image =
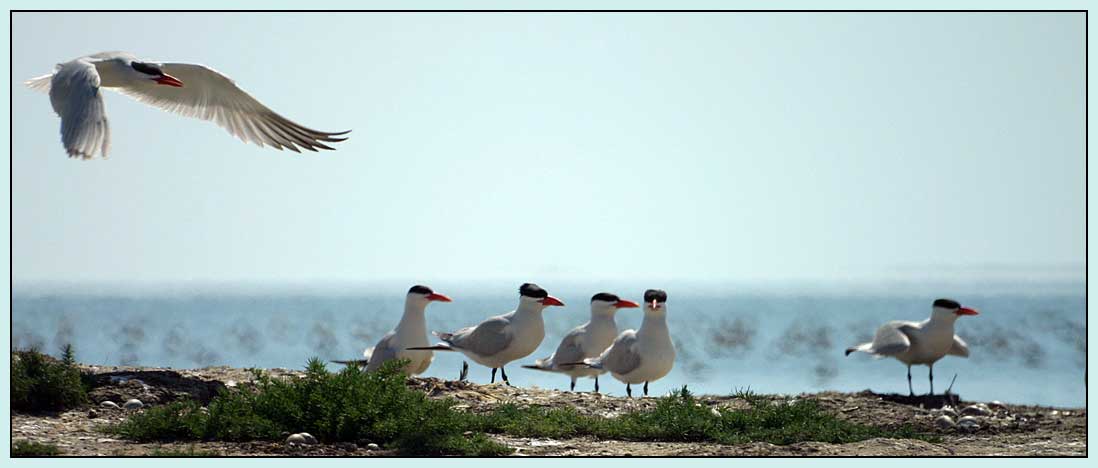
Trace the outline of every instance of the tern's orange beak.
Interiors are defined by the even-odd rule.
[[[977,310],[965,307],[960,307],[956,313],[958,315],[979,315],[979,312]]]
[[[558,299],[552,296],[547,296],[539,301],[542,305],[549,306],[564,306],[564,303]]]
[[[174,77],[170,75],[165,74],[153,79],[157,84],[170,86],[175,87],[183,87],[183,82]]]
[[[428,301],[452,302],[452,299],[445,295],[437,293],[432,293],[427,296]]]
[[[615,307],[620,308],[638,308],[639,304],[635,302],[626,300],[619,300],[615,305]]]

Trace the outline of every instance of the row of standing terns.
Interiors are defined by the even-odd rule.
[[[626,385],[626,394],[632,397],[632,385],[643,384],[643,395],[648,394],[648,383],[666,376],[673,368],[676,352],[667,322],[667,292],[650,288],[643,294],[643,303],[639,304],[607,292],[596,293],[591,299],[589,321],[569,331],[562,339],[552,355],[521,366],[527,369],[565,374],[570,377],[570,390],[574,390],[578,378],[594,378],[594,392],[599,392],[599,376],[606,373]],[[402,370],[411,376],[426,372],[432,361],[434,351],[459,352],[475,362],[492,369],[491,382],[495,384],[497,369],[504,383],[510,385],[505,368],[507,364],[530,356],[540,345],[545,335],[542,312],[548,308],[565,304],[534,283],[520,285],[518,306],[513,311],[452,332],[433,332],[440,342],[432,345],[428,341],[425,311],[431,302],[452,302],[451,298],[422,285],[413,286],[408,292],[402,317],[394,330],[386,334],[372,347],[364,350],[364,359],[334,362],[365,366],[368,371],[378,370],[385,361],[400,359],[409,361]],[[976,310],[962,306],[952,299],[939,299],[933,302],[931,317],[922,321],[889,321],[878,329],[872,341],[847,348],[845,353],[862,352],[881,358],[892,357],[907,365],[908,392],[914,396],[910,370],[913,365],[929,366],[930,391],[933,395],[933,364],[946,355],[968,357],[967,343],[954,334],[954,323],[961,316],[979,314]],[[615,320],[617,309],[643,307],[644,316],[640,327],[619,332]],[[466,379],[468,363],[464,362],[459,379]]]

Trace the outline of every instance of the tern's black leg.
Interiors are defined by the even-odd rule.
[[[648,392],[648,382],[646,381],[643,387],[643,392],[644,396],[647,396]]]
[[[595,379],[595,393],[599,393],[599,384],[598,377],[596,374]]]
[[[463,364],[462,369],[459,375],[459,381],[465,381],[467,377],[468,371],[468,366],[467,361],[463,361]]]
[[[506,374],[505,369],[502,365],[500,369],[503,381],[504,381],[506,385],[510,386],[511,385]]]
[[[932,395],[934,394],[933,387],[933,368],[932,363],[929,367],[929,373],[930,393],[928,394]]]
[[[632,397],[631,391],[631,387],[630,384],[627,383],[627,393],[628,397]]]
[[[492,368],[492,372],[491,381],[490,383],[494,383],[495,378],[497,370],[496,368]]]
[[[911,370],[911,366],[909,364],[907,371],[907,378],[909,386],[909,396],[914,396],[912,384]]]

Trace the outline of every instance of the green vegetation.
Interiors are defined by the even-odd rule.
[[[583,415],[571,408],[556,409],[502,405],[483,415],[453,410],[454,401],[429,399],[421,392],[408,389],[399,362],[388,363],[380,372],[368,373],[352,365],[334,374],[315,359],[309,362],[304,378],[280,380],[256,371],[256,388],[225,390],[204,410],[196,403],[188,401],[152,408],[108,429],[119,436],[142,442],[181,440],[279,440],[282,433],[308,432],[325,442],[369,440],[408,455],[498,455],[511,450],[490,440],[485,433],[507,434],[512,436],[563,438],[590,436],[602,439],[708,442],[734,444],[761,441],[782,445],[805,441],[844,443],[878,437],[931,439],[908,425],[897,429],[878,428],[845,421],[825,412],[815,401],[773,402],[748,390],[736,393],[750,404],[746,409],[726,409],[716,412],[699,402],[685,389],[660,399],[654,409],[627,413],[615,418]]]
[[[20,440],[13,443],[11,449],[11,457],[30,457],[53,456],[59,455],[60,451],[58,447],[54,445],[35,442],[24,440]]]
[[[64,352],[66,359],[61,361],[34,350],[14,351],[11,355],[11,408],[16,411],[61,411],[87,403],[87,395],[81,378],[81,374],[74,361],[71,346]]]
[[[476,429],[492,433],[504,433],[516,436],[564,438],[583,436],[593,436],[604,439],[696,442],[714,442],[724,444],[738,444],[759,441],[782,445],[805,441],[848,443],[877,437],[926,439],[930,437],[909,426],[898,429],[885,429],[862,425],[842,420],[823,411],[815,401],[799,400],[793,403],[773,403],[753,393],[743,393],[751,406],[747,410],[724,410],[717,415],[707,406],[699,404],[684,387],[681,391],[660,399],[654,409],[629,413],[613,418],[580,415],[573,409],[520,408],[513,405],[503,405],[489,414],[475,420]]]
[[[184,401],[148,409],[107,430],[129,439],[139,441],[204,440],[279,440],[283,432],[308,432],[324,442],[369,440],[408,455],[437,455],[448,454],[487,456],[510,453],[509,449],[490,440],[483,434],[465,435],[468,415],[452,410],[453,401],[430,400],[421,392],[407,389],[400,362],[388,362],[381,371],[368,373],[352,365],[336,373],[329,372],[318,359],[309,361],[304,378],[297,379],[274,379],[256,370],[256,390],[237,389],[225,391],[212,401],[204,412],[196,402]]]

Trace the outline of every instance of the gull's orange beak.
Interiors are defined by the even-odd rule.
[[[552,296],[548,296],[539,301],[542,305],[549,306],[564,306],[564,303],[558,299]]]
[[[965,307],[960,307],[956,313],[958,315],[979,315],[979,312],[977,310]]]
[[[170,86],[175,87],[183,87],[183,82],[172,76],[165,74],[159,77],[154,79],[157,84]]]
[[[639,307],[639,304],[635,302],[626,300],[619,300],[615,305],[615,307],[620,308],[635,308]]]
[[[427,296],[428,301],[452,302],[452,299],[445,295],[437,293],[432,293]]]

